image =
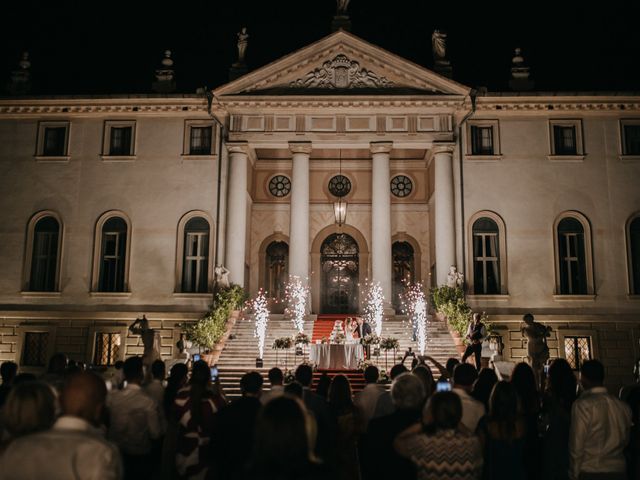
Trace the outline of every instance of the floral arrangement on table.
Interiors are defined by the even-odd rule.
[[[372,333],[364,336],[362,340],[362,344],[365,345],[376,345],[380,343],[380,337],[374,333]]]
[[[387,338],[382,338],[379,343],[381,348],[386,351],[391,350],[396,350],[400,347],[398,339],[391,337],[385,337]]]
[[[335,336],[334,342],[337,344],[344,344],[345,342],[345,335],[342,333],[337,333]]]
[[[323,345],[328,344],[329,342],[326,336],[321,338],[321,342],[319,342]]]
[[[294,337],[294,343],[297,345],[307,345],[311,342],[309,336],[301,332]]]
[[[390,380],[389,376],[386,370],[382,369],[384,370],[380,370],[379,374],[379,378],[378,383],[388,383]]]
[[[282,337],[274,340],[272,347],[274,349],[290,349],[293,345],[293,341],[291,337]]]
[[[358,369],[364,372],[369,366],[375,366],[375,364],[369,360],[367,359],[363,359],[358,362]]]

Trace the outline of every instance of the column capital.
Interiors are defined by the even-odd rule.
[[[306,141],[301,141],[297,142],[292,140],[289,144],[289,148],[291,152],[295,154],[298,153],[310,154],[312,150],[312,142]]]
[[[455,146],[455,142],[434,142],[431,150],[434,155],[440,153],[447,153],[452,155],[454,151]]]
[[[393,142],[389,141],[378,141],[376,142],[370,142],[370,151],[372,154],[383,153],[390,153],[393,147]]]
[[[243,153],[247,155],[249,154],[249,146],[247,142],[242,141],[240,142],[227,142],[225,145],[229,153]]]

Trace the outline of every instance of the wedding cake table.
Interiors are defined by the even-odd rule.
[[[318,343],[310,345],[309,360],[316,365],[318,369],[345,370],[354,370],[358,368],[359,364],[364,358],[364,351],[362,345],[355,342],[345,343],[345,334],[341,321],[336,321],[330,336],[330,343],[318,344]]]

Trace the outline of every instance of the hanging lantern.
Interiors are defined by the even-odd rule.
[[[346,223],[347,209],[347,203],[339,199],[338,202],[334,202],[334,210],[335,222],[339,227]]]

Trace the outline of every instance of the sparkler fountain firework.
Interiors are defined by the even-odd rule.
[[[287,311],[292,317],[292,321],[297,329],[298,333],[303,333],[305,316],[307,311],[307,303],[309,295],[309,289],[301,280],[299,276],[291,276],[285,290],[287,302]]]
[[[260,289],[257,296],[251,303],[254,315],[255,325],[254,337],[258,338],[259,359],[263,359],[264,346],[266,335],[266,330],[269,319],[269,311],[267,307],[267,299],[264,291]]]
[[[382,324],[384,316],[384,308],[383,310],[384,297],[382,293],[382,289],[379,282],[365,283],[366,292],[364,312],[364,315],[368,323],[371,324],[373,332],[379,337],[380,337],[382,330]]]
[[[403,296],[404,310],[408,315],[412,324],[414,335],[420,351],[420,355],[424,355],[427,341],[427,302],[421,282],[413,285],[408,286]]]

